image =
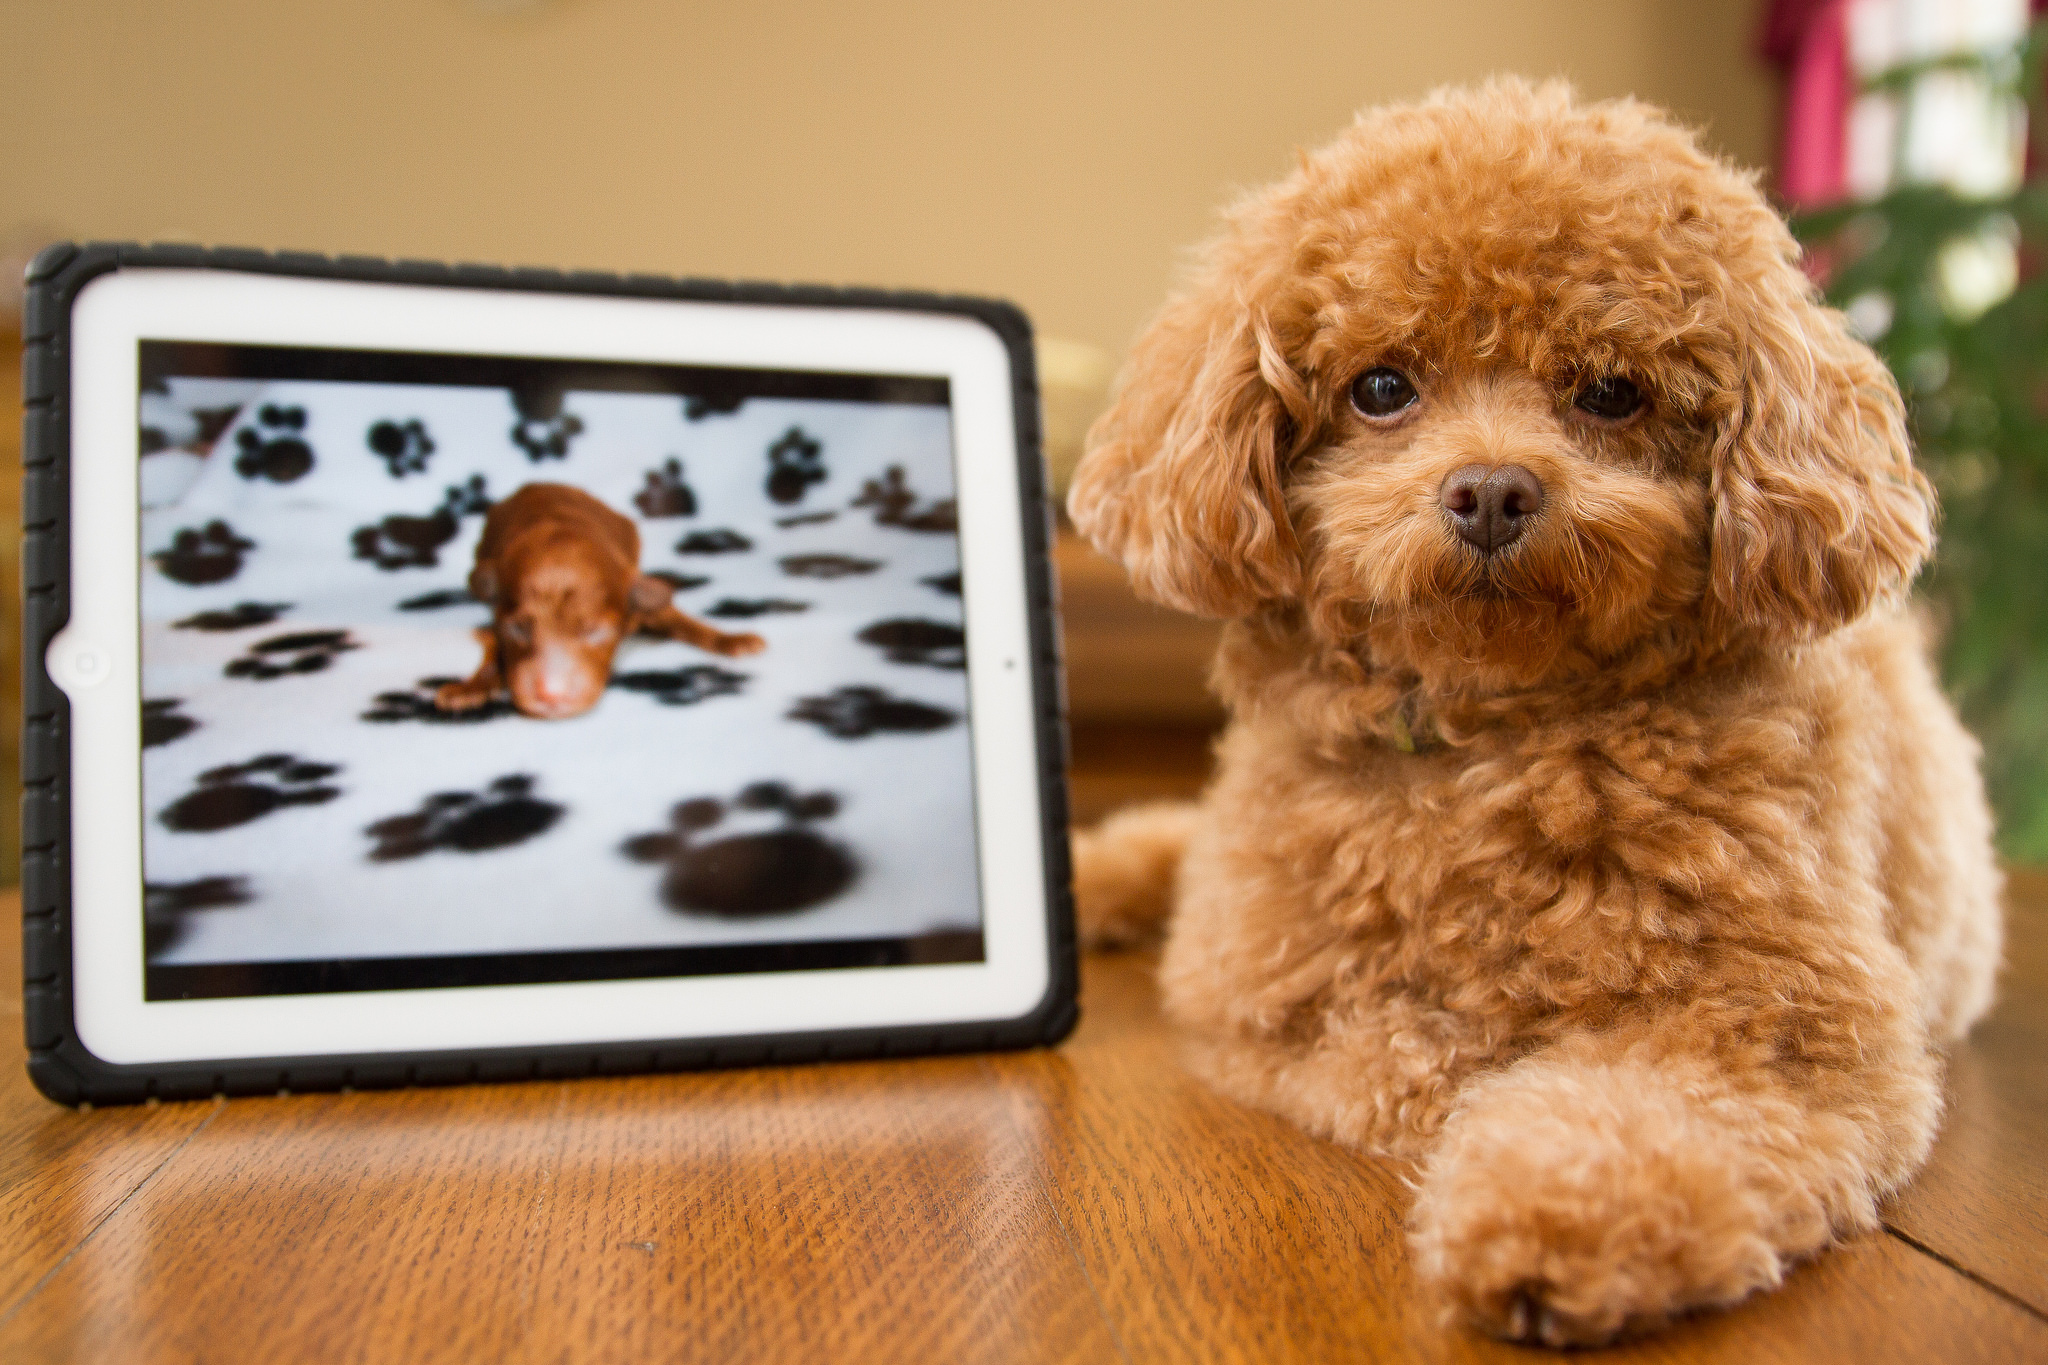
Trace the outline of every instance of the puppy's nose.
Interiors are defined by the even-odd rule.
[[[1544,504],[1543,484],[1530,470],[1518,465],[1494,466],[1474,463],[1453,471],[1440,486],[1439,500],[1461,539],[1488,554],[1517,540],[1526,528],[1527,522]]]

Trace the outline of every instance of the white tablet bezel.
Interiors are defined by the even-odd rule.
[[[82,287],[71,312],[71,619],[46,650],[47,670],[71,701],[73,1020],[80,1043],[105,1062],[124,1064],[450,1051],[725,1038],[1009,1021],[1040,1007],[1052,983],[1034,682],[1011,358],[1002,338],[981,320],[942,312],[671,300],[285,277],[212,269],[136,268],[105,274]],[[141,339],[701,365],[945,378],[952,398],[985,961],[980,963],[825,969],[696,977],[158,1001],[144,999],[140,750],[138,344]]]

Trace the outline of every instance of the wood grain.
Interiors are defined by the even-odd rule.
[[[2008,882],[2008,969],[2001,980],[1999,1003],[1950,1059],[1948,1108],[1942,1132],[1924,1171],[1886,1208],[1885,1221],[1896,1232],[1986,1282],[1998,1286],[2048,1316],[2048,873],[2013,873]]]
[[[588,1360],[1525,1361],[1544,1357],[1442,1325],[1406,1262],[1404,1169],[1331,1146],[1209,1093],[1180,1072],[1143,957],[1093,957],[1084,964],[1084,1024],[1057,1052],[453,1089],[255,1099],[75,1113],[41,1101],[21,1076],[15,942],[0,934],[0,1025],[9,1033],[0,1090],[0,1358],[9,1361],[583,1361]],[[1781,1291],[1599,1355],[1602,1361],[1883,1362],[2048,1360],[2048,1318],[2029,1308],[2042,1256],[2035,1222],[2048,1100],[2025,1067],[2048,963],[2048,898],[2017,878],[2013,969],[1999,1015],[1958,1054],[1955,1110],[1935,1164],[1889,1211],[1894,1226],[1799,1266]]]

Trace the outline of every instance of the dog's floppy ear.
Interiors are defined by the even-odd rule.
[[[1711,594],[1725,621],[1793,639],[1824,633],[1857,618],[1874,601],[1908,586],[1931,550],[1934,497],[1931,486],[1912,463],[1901,398],[1889,372],[1871,349],[1848,334],[1840,316],[1808,298],[1803,285],[1778,285],[1779,297],[1762,303],[1743,349],[1734,400],[1715,431],[1712,470]]]
[[[1282,465],[1293,430],[1289,399],[1306,414],[1306,394],[1254,309],[1209,290],[1187,295],[1169,305],[1135,346],[1111,408],[1094,424],[1067,502],[1076,527],[1106,554],[1122,560],[1139,595],[1200,615],[1223,618],[1245,615],[1264,602],[1296,595],[1301,581],[1300,555],[1284,504]]]

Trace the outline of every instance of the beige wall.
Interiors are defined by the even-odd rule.
[[[1712,140],[1746,162],[1769,154],[1770,83],[1747,55],[1755,9],[1743,0],[1357,0],[1344,4],[979,4],[661,3],[657,0],[0,0],[0,76],[12,89],[0,126],[0,234],[47,230],[74,235],[181,239],[523,263],[927,287],[1007,294],[1026,305],[1044,331],[1119,350],[1163,293],[1175,249],[1199,237],[1230,188],[1271,178],[1359,106],[1498,71],[1569,75],[1592,95],[1639,94],[1711,125]]]

